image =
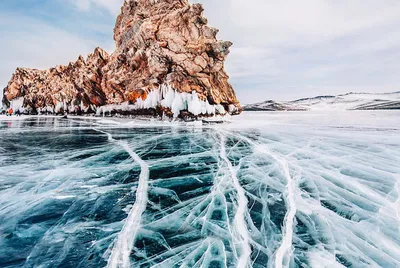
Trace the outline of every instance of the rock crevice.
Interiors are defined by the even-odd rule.
[[[197,94],[194,98],[209,105],[218,106],[217,113],[223,113],[221,106],[227,112],[233,114],[241,111],[239,102],[232,87],[228,81],[229,77],[224,69],[224,63],[229,53],[232,42],[216,40],[218,30],[207,25],[207,20],[203,15],[203,7],[199,4],[190,4],[185,0],[126,0],[119,15],[114,29],[115,51],[110,55],[99,47],[85,59],[80,55],[77,61],[66,66],[59,66],[46,70],[18,68],[5,89],[3,102],[12,105],[14,100],[23,98],[23,107],[29,113],[45,112],[60,113],[64,112],[75,113],[93,113],[103,106],[114,107],[116,113],[119,105],[132,107],[146,101],[152,91],[168,86],[178,93],[190,95]],[[155,114],[168,112],[169,107],[162,107],[162,99],[166,96],[159,96],[160,102],[153,107],[146,106],[145,110],[152,109]],[[134,114],[140,114],[140,110],[135,110]],[[189,107],[187,103],[181,107]],[[142,113],[148,114],[149,110]],[[191,102],[190,98],[185,101]]]

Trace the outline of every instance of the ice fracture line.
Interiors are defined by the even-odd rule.
[[[106,134],[111,142],[114,142],[123,148],[130,155],[132,159],[140,165],[141,169],[138,186],[136,193],[136,200],[126,220],[122,230],[119,234],[114,246],[107,265],[108,268],[130,268],[130,257],[137,235],[137,233],[141,226],[142,215],[146,208],[148,200],[149,167],[146,162],[141,159],[129,146],[128,143],[114,139],[110,133],[95,129],[97,131]]]
[[[296,181],[290,174],[289,165],[287,161],[283,158],[270,151],[266,145],[260,145],[254,142],[248,138],[242,135],[232,133],[230,134],[236,136],[240,139],[243,139],[254,147],[254,148],[262,153],[269,155],[272,158],[280,165],[285,176],[287,181],[286,191],[285,196],[287,211],[285,218],[283,229],[283,233],[282,242],[280,246],[276,252],[275,261],[275,268],[282,268],[284,265],[284,261],[285,255],[288,259],[290,251],[292,247],[293,235],[294,222],[297,209],[295,199],[295,195]],[[285,267],[289,267],[288,263]]]
[[[249,263],[251,253],[251,249],[249,245],[250,240],[247,225],[245,220],[246,216],[248,201],[246,197],[244,189],[241,186],[233,166],[226,154],[226,145],[225,136],[222,134],[220,134],[220,155],[221,159],[225,162],[231,175],[233,185],[237,193],[237,210],[234,219],[233,225],[235,230],[238,234],[237,241],[234,241],[235,245],[237,242],[240,246],[238,259],[238,263],[237,267],[242,268],[247,267]]]

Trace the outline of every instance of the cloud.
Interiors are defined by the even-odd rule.
[[[398,1],[388,0],[383,3],[373,0],[365,0],[361,1],[357,0],[348,1],[340,0],[302,0],[304,1],[290,0],[275,1],[267,0],[252,0],[248,1],[236,0],[231,0],[230,11],[238,26],[250,30],[261,30],[267,35],[262,39],[270,43],[291,41],[300,37],[307,38],[307,41],[328,41],[332,39],[351,34],[364,30],[371,27],[375,27],[393,22],[398,22],[398,15],[400,11],[400,4]],[[304,45],[314,44],[312,42],[304,42]],[[262,33],[259,37],[263,37]]]
[[[204,4],[206,16],[210,25],[220,29],[218,38],[233,41],[234,45],[225,66],[241,102],[246,103],[267,99],[292,99],[309,96],[344,93],[348,91],[394,91],[400,89],[400,60],[400,2],[396,0],[377,1],[373,0],[280,0],[189,0]],[[0,89],[7,82],[15,68],[19,66],[45,68],[75,60],[81,54],[90,53],[96,45],[113,51],[112,29],[123,0],[44,0],[45,4],[35,12],[31,12],[11,1],[4,2],[0,12],[0,33],[2,40],[0,75]],[[39,5],[40,0],[29,0],[35,5]],[[18,8],[18,15],[9,13]],[[11,10],[6,11],[5,6],[9,6]],[[81,14],[76,15],[77,9]]]
[[[69,2],[75,6],[78,10],[86,12],[88,11],[92,11],[93,8],[98,8],[106,10],[112,14],[114,15],[118,15],[120,11],[120,9],[123,3],[123,0],[68,0]]]
[[[279,1],[267,0],[221,0],[217,2],[210,0],[200,0],[206,7],[206,12],[211,18],[211,22],[219,25],[224,28],[231,28],[224,32],[240,42],[249,42],[260,45],[290,45],[290,41],[302,46],[308,46],[313,45],[317,42],[323,42],[349,35],[374,27],[399,22],[400,3],[395,0],[378,1],[372,0],[354,0],[350,1],[340,0],[283,0]]]
[[[71,0],[62,0],[58,1],[50,0],[39,1],[35,0],[17,0],[21,3],[5,2],[0,4],[0,35],[2,39],[2,48],[0,52],[1,63],[0,68],[0,93],[7,84],[16,68],[21,67],[41,69],[46,69],[61,64],[65,65],[72,61],[76,61],[79,55],[85,56],[90,53],[98,46],[110,52],[114,50],[114,42],[112,36],[116,15],[111,13],[118,13],[123,0],[81,0],[77,1]],[[28,9],[23,5],[24,1],[28,1],[33,9]],[[79,9],[82,13],[77,16],[75,8]]]
[[[44,69],[61,64],[67,64],[71,61],[75,61],[79,55],[85,55],[92,52],[97,45],[95,40],[87,39],[37,19],[15,14],[4,14],[0,13],[0,34],[5,42],[2,42],[2,48],[0,52],[1,63],[0,68],[0,91],[4,88],[17,67],[22,67]]]
[[[196,0],[204,5],[205,13],[211,25],[220,29],[219,38],[232,41],[234,45],[228,58],[226,66],[233,85],[242,102],[257,101],[261,98],[290,99],[315,95],[327,94],[327,90],[332,90],[331,94],[341,93],[356,89],[363,91],[394,91],[400,89],[400,63],[395,60],[400,53],[400,2],[393,0],[378,1],[372,0],[283,0],[279,1],[271,0]]]

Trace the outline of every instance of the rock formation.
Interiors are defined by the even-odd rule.
[[[208,115],[229,113],[233,114],[241,112],[240,105],[228,80],[228,76],[224,70],[224,63],[232,43],[215,39],[219,30],[207,26],[207,20],[203,15],[203,7],[199,4],[190,4],[185,0],[126,0],[117,19],[114,31],[114,39],[116,43],[116,50],[110,55],[98,47],[86,60],[80,56],[76,62],[42,71],[30,69],[18,68],[4,91],[3,103],[13,106],[23,106],[26,112],[35,113],[49,112],[54,113],[114,113],[159,115],[163,114],[175,117],[189,115]]]

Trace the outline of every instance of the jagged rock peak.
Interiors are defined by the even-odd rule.
[[[123,107],[131,107],[131,113],[168,114],[176,116],[189,111],[192,115],[230,112],[237,113],[242,110],[223,66],[232,42],[216,40],[218,30],[207,25],[207,20],[203,15],[203,7],[199,4],[190,4],[185,0],[125,0],[113,31],[117,49],[110,55],[98,47],[85,59],[80,56],[77,61],[66,66],[60,66],[44,71],[17,68],[4,93],[4,98],[12,104],[14,99],[23,97],[23,106],[32,112],[38,111],[87,113],[99,111],[101,106],[108,105],[110,112],[121,112]],[[202,106],[202,109],[193,109],[192,105]]]

